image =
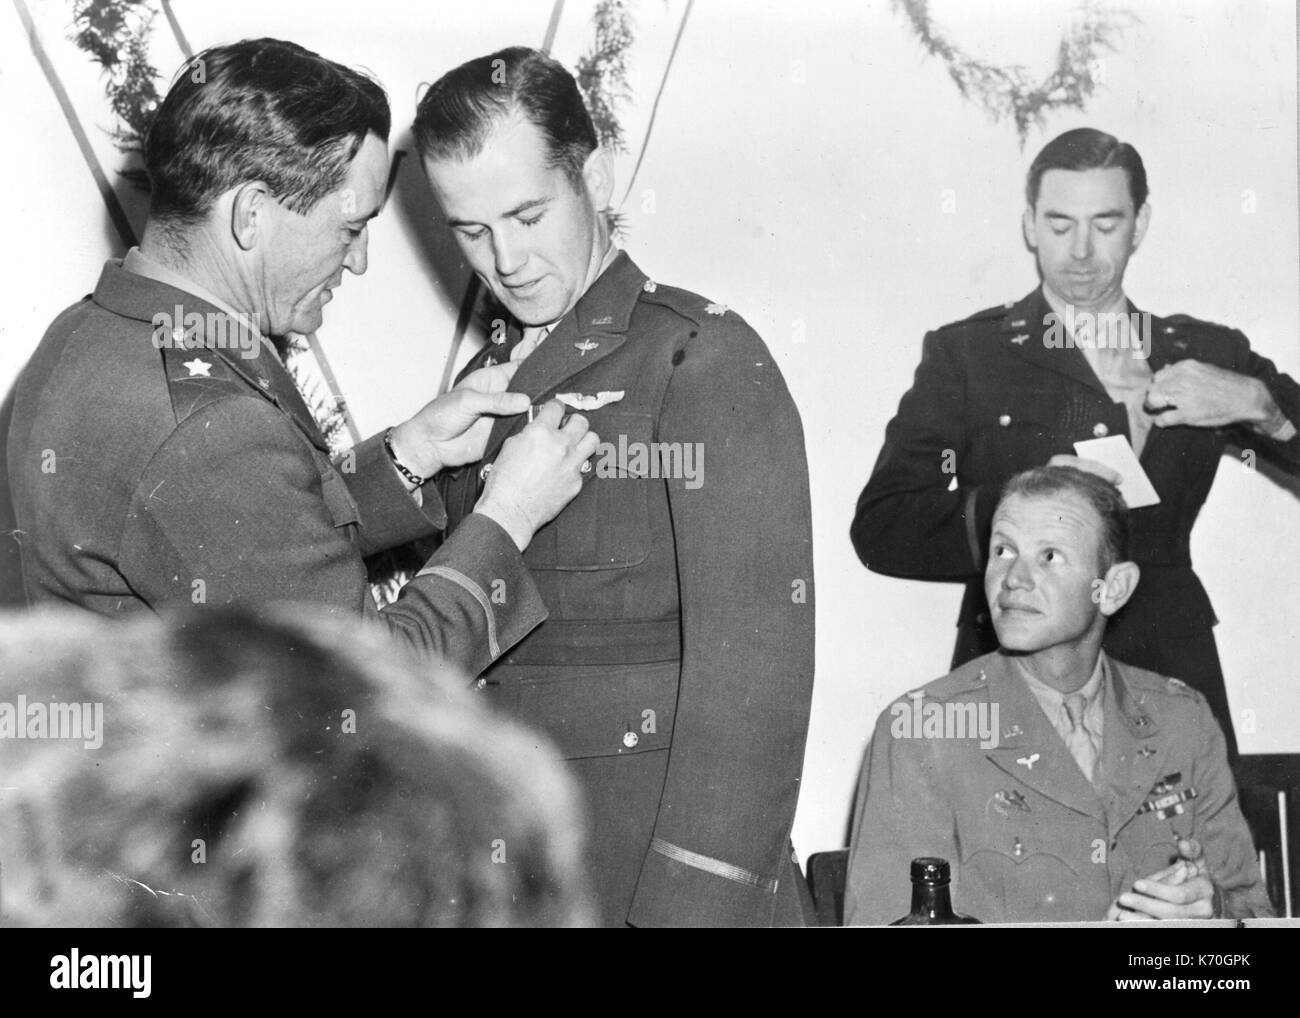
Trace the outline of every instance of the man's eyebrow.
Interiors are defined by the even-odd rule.
[[[1126,210],[1121,208],[1114,208],[1101,211],[1085,217],[1089,219],[1122,218],[1127,214]],[[1065,212],[1048,209],[1044,212],[1045,218],[1067,220],[1073,222],[1078,218]]]
[[[550,203],[554,199],[550,196],[527,200],[504,213],[506,218],[515,217],[539,207]]]

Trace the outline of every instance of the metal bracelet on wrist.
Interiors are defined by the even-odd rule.
[[[422,486],[428,479],[416,474],[399,461],[393,448],[391,438],[394,428],[390,426],[383,435],[383,442],[390,461],[407,482],[412,484],[417,488]]]

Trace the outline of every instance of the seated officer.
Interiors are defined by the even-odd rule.
[[[1008,481],[995,510],[984,586],[1001,647],[910,693],[880,715],[864,766],[856,805],[845,912],[848,923],[886,923],[908,913],[908,865],[913,856],[940,856],[952,863],[954,908],[987,923],[1228,917],[1272,915],[1226,758],[1224,737],[1203,696],[1180,681],[1122,664],[1101,651],[1107,620],[1129,600],[1139,580],[1139,567],[1127,559],[1128,514],[1118,490],[1094,475],[1066,466],[1029,469]]]

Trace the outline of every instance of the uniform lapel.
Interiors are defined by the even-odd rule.
[[[986,751],[989,760],[1020,782],[1049,798],[1079,813],[1100,817],[1104,810],[1101,798],[1082,772],[1010,658],[1000,652],[989,658],[986,671],[990,701],[998,705],[1002,739],[998,746]]]
[[[1127,684],[1124,664],[1107,658],[1110,681],[1105,709],[1101,765],[1113,798],[1113,815],[1122,825],[1133,817],[1160,775],[1165,762],[1167,740],[1161,737],[1157,718],[1147,710],[1147,703]]]
[[[555,393],[564,381],[598,363],[619,349],[626,341],[631,315],[646,277],[624,252],[620,252],[611,264],[549,335],[523,363],[511,381],[510,390],[528,394],[532,402],[537,403]],[[484,460],[492,460],[506,439],[526,424],[526,416],[498,418],[485,449]]]
[[[1059,324],[1054,335],[1048,336],[1052,328],[1048,317],[1051,311],[1040,290],[1036,289],[1007,311],[999,329],[1002,345],[1016,356],[1047,370],[1063,375],[1102,394],[1106,399],[1110,399],[1082,351],[1076,347],[1064,345],[1064,323]],[[1049,347],[1049,338],[1054,341],[1057,336],[1061,337],[1061,343]]]

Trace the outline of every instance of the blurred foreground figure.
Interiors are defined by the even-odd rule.
[[[458,674],[439,671],[394,647],[375,629],[320,624],[295,613],[255,619],[243,612],[208,610],[118,624],[83,615],[48,613],[0,618],[0,835],[5,925],[140,926],[568,926],[595,920],[581,877],[581,822],[572,784],[534,734],[488,715],[455,686]]]

